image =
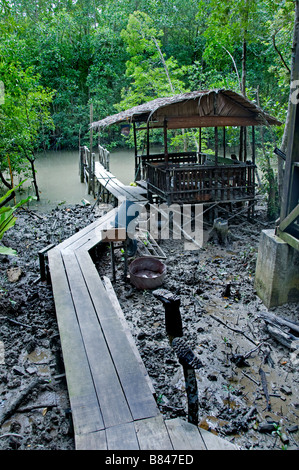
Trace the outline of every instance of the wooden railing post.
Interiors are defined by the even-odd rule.
[[[80,179],[81,183],[84,183],[84,147],[80,147],[79,150],[79,163]]]
[[[110,155],[109,151],[100,145],[98,145],[99,155],[99,162],[103,165],[105,169],[109,171],[110,157]]]
[[[87,158],[87,162],[88,180],[88,194],[90,194],[91,190],[91,177],[92,179],[91,170],[91,153],[86,147]]]
[[[92,174],[92,189],[93,195],[95,198],[95,186],[96,182],[95,173],[95,155],[96,154],[92,153],[92,166],[91,170]]]

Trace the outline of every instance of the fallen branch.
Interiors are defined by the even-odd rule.
[[[249,366],[249,365],[246,361],[247,358],[254,352],[260,348],[263,344],[263,342],[251,350],[247,353],[243,355],[244,354],[233,354],[231,360],[239,367],[245,366]]]
[[[277,341],[284,346],[285,346],[290,349],[293,350],[299,349],[299,339],[295,336],[282,330],[282,329],[271,324],[267,324],[267,329],[270,335]]]
[[[24,207],[20,207],[20,209],[21,209],[31,216],[34,217],[38,218],[43,221],[45,220],[44,217],[43,217],[36,213],[34,213],[30,210]]]
[[[271,409],[270,399],[268,391],[267,384],[266,375],[262,368],[260,368],[259,371],[259,373],[261,377],[261,381],[264,393],[266,398],[267,406],[267,410],[270,411]]]
[[[18,409],[19,414],[20,413],[29,412],[38,409],[42,408],[44,409],[48,408],[50,409],[58,406],[57,403],[51,403],[47,404],[47,403],[45,404],[40,404],[29,406],[23,407]]]
[[[257,412],[256,406],[251,406],[247,413],[244,416],[244,418],[245,422],[249,420],[250,419],[254,419],[253,415]]]
[[[254,348],[244,355],[244,358],[248,358],[251,354],[260,348],[264,343],[262,342]]]
[[[299,324],[291,320],[280,317],[277,316],[272,313],[268,312],[260,312],[259,315],[262,319],[263,318],[266,323],[275,324],[273,325],[283,326],[288,328],[295,333],[299,334]]]
[[[2,320],[6,320],[11,323],[13,324],[27,328],[32,328],[32,326],[12,319],[6,316],[4,316],[0,318]]]
[[[31,391],[37,386],[46,382],[44,379],[39,378],[35,378],[23,391],[19,393],[19,394],[9,405],[7,409],[3,411],[0,415],[0,426],[9,418],[13,415],[15,411],[18,407],[24,400]]]
[[[248,336],[247,336],[245,332],[239,329],[237,329],[233,327],[231,327],[224,322],[218,318],[211,314],[210,315],[213,319],[217,321],[226,327],[230,330],[243,335],[244,337],[255,345],[256,345],[256,341],[255,341],[251,338]]]
[[[284,346],[292,350],[299,349],[299,336],[298,338],[299,330],[299,324],[291,320],[281,317],[279,317],[269,312],[260,312],[259,316],[265,321],[267,329],[270,335],[278,342]]]
[[[242,374],[257,385],[258,386],[261,384],[252,377],[248,374],[243,371],[242,370]]]

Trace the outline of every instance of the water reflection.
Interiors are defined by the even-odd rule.
[[[124,149],[120,150],[117,150],[110,153],[110,172],[116,176],[121,182],[127,185],[134,181],[134,169],[135,165],[134,150],[129,150]]]

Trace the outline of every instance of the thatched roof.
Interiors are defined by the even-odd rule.
[[[162,127],[166,119],[168,129],[206,127],[235,126],[270,125],[282,125],[279,121],[266,113],[254,103],[243,96],[233,91],[220,89],[220,90],[197,91],[175,95],[170,97],[159,98],[119,113],[107,117],[91,124],[94,129],[100,129],[116,123],[147,122],[153,127]]]

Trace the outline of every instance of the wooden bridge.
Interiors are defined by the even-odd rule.
[[[87,181],[88,193],[93,193],[97,200],[106,203],[113,202],[115,207],[119,201],[126,200],[136,203],[145,204],[148,202],[146,197],[147,191],[146,189],[140,186],[125,185],[112,174],[109,170],[109,153],[99,145],[99,161],[95,161],[95,154],[91,153],[87,147],[80,147],[80,168],[81,182]]]
[[[105,450],[184,450],[237,449],[234,445],[182,419],[164,420],[156,404],[154,389],[134,342],[109,279],[101,279],[92,258],[96,246],[102,242],[103,232],[115,218],[117,208],[112,210],[48,252],[48,259],[65,368],[68,390],[73,419],[76,449]]]
[[[109,202],[112,196],[114,201],[115,202],[126,199],[132,202],[143,204],[145,204],[148,202],[145,196],[147,191],[139,186],[133,186],[125,185],[119,180],[111,173],[103,167],[102,163],[96,162],[95,165],[94,175],[99,185],[99,194],[101,201],[105,202]]]

